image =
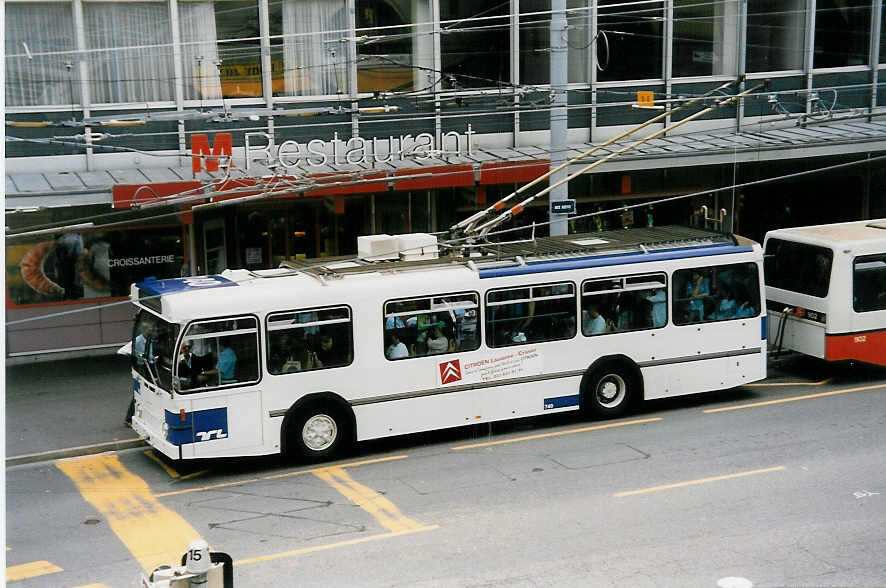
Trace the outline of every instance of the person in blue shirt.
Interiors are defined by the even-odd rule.
[[[704,277],[699,271],[693,270],[691,276],[691,280],[686,283],[685,292],[685,296],[690,297],[689,306],[690,322],[700,321],[704,320],[704,298],[710,295],[710,283],[707,277]]]
[[[222,338],[218,340],[221,349],[214,369],[207,370],[201,373],[198,377],[199,382],[205,382],[213,375],[218,375],[221,384],[231,383],[236,382],[235,374],[237,358],[236,354],[230,346],[230,341],[226,338]]]

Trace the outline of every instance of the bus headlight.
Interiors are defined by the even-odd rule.
[[[162,425],[162,431],[164,438],[164,439],[168,440],[169,438],[169,427],[168,423],[164,422]]]

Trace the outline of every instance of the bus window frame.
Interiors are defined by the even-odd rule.
[[[190,320],[183,328],[176,343],[173,379],[174,384],[173,389],[175,394],[186,396],[197,394],[238,387],[258,385],[262,381],[261,322],[257,314],[239,314],[222,317],[215,317]],[[178,372],[179,352],[188,332],[192,325],[229,320],[246,319],[251,318],[255,320],[257,378],[253,380],[222,383],[214,386],[192,387],[183,390],[178,385],[179,377]],[[217,339],[224,336],[231,336],[231,333],[244,332],[249,332],[251,329],[239,329],[235,331],[225,331],[214,333],[200,333],[209,337],[190,337],[190,339],[201,338],[213,338]],[[216,369],[214,365],[209,369]],[[237,357],[238,363],[241,358]],[[216,346],[216,356],[218,351]]]
[[[799,241],[777,236],[773,236],[765,241],[763,255],[764,285],[770,287],[801,295],[824,299],[828,298],[830,291],[830,283],[833,276],[834,264],[836,256],[834,251],[831,247]],[[768,260],[775,260],[776,255],[775,251],[768,248],[786,245],[790,248],[805,249],[814,255],[824,254],[828,261],[828,279],[824,281],[824,289],[820,296],[818,292],[812,292],[807,289],[801,290],[794,285],[788,288],[784,282],[770,283],[770,277],[778,276],[773,263]],[[802,285],[806,286],[805,279]]]
[[[580,319],[579,312],[579,288],[573,280],[560,280],[560,281],[526,284],[490,289],[485,292],[484,301],[484,310],[483,323],[485,331],[484,344],[491,349],[499,349],[523,345],[539,344],[558,341],[567,341],[575,338],[580,331],[579,324]],[[530,341],[511,341],[507,344],[495,345],[495,330],[488,322],[490,314],[489,307],[503,306],[519,304],[527,304],[541,300],[558,300],[572,298],[573,304],[572,314],[573,326],[573,331],[571,335],[555,338]],[[499,292],[529,290],[529,297],[490,302],[488,297]],[[572,289],[572,294],[552,294],[548,296],[535,296],[533,291],[537,288],[553,288],[567,284]],[[529,319],[533,320],[538,316],[534,312],[519,320]]]
[[[652,272],[645,272],[588,278],[580,283],[579,313],[580,323],[584,323],[582,315],[584,308],[583,304],[585,297],[602,296],[626,292],[652,291],[663,289],[665,293],[665,299],[666,311],[664,324],[656,327],[654,323],[648,327],[625,330],[607,330],[601,333],[584,333],[584,324],[580,324],[579,332],[585,337],[597,337],[601,335],[607,335],[623,333],[631,333],[666,328],[671,318],[670,300],[673,298],[667,271],[661,270]],[[590,283],[608,281],[613,281],[619,280],[623,287],[614,289],[585,292],[585,286]],[[654,286],[652,282],[635,284],[625,287],[629,279],[634,278],[647,277],[655,277],[660,276],[663,281]],[[617,324],[618,315],[612,317],[613,324]]]
[[[355,359],[354,338],[354,310],[349,304],[335,304],[325,306],[276,311],[270,312],[265,316],[264,327],[266,335],[266,358],[263,366],[270,376],[274,377],[317,372],[330,369],[343,368],[352,365]],[[347,362],[339,365],[326,366],[289,372],[271,372],[269,363],[271,356],[271,341],[270,332],[300,329],[316,326],[339,324],[347,323],[349,327],[349,346],[347,350]],[[316,312],[343,308],[347,310],[348,315],[347,319],[333,319],[326,321],[316,321],[305,323],[299,323],[289,329],[281,328],[270,329],[270,320],[274,317],[282,315]]]
[[[761,297],[760,288],[760,265],[752,261],[744,261],[675,269],[671,275],[671,289],[674,294],[671,299],[671,311],[678,304],[692,299],[677,295],[678,274],[689,274],[690,278],[693,272],[698,272],[704,276],[704,271],[710,271],[711,282],[708,286],[709,290],[708,297],[719,302],[720,298],[714,279],[719,271],[725,268],[737,266],[753,266],[756,271],[747,273],[748,277],[753,275],[757,282],[757,287],[753,289],[746,285],[747,292],[751,297],[750,303],[755,303],[756,312],[749,316],[738,317],[708,318],[704,316],[700,321],[677,322],[678,312],[672,312],[672,321],[675,326],[681,327],[724,322],[738,320],[745,320],[757,317],[765,311],[765,297]]]
[[[886,297],[880,306],[872,308],[859,308],[859,300],[856,288],[857,267],[859,263],[863,263],[880,262],[886,264],[886,252],[881,253],[872,253],[855,256],[852,260],[852,288],[851,292],[852,298],[852,308],[854,312],[859,313],[877,312],[886,310]],[[882,270],[882,275],[886,276],[886,270]]]
[[[382,355],[388,361],[398,361],[431,357],[439,357],[454,353],[464,353],[476,351],[482,346],[482,318],[481,305],[482,297],[478,291],[463,291],[441,294],[433,294],[407,297],[385,300],[382,304]],[[398,358],[391,358],[387,356],[387,343],[386,339],[387,331],[393,330],[397,331],[397,326],[393,329],[385,329],[385,323],[389,317],[406,317],[421,314],[429,314],[439,312],[448,312],[461,309],[467,310],[472,307],[452,306],[448,308],[434,308],[435,300],[458,296],[473,296],[476,301],[476,313],[477,329],[475,337],[477,344],[471,349],[462,349],[435,354],[410,355]],[[420,300],[430,300],[427,310],[422,309],[389,313],[387,309],[389,304]]]

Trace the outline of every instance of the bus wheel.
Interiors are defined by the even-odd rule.
[[[630,372],[617,364],[603,365],[593,372],[586,375],[583,384],[581,402],[582,409],[598,417],[607,418],[613,418],[621,416],[626,413],[633,399],[635,386],[634,378]]]
[[[287,447],[290,452],[308,462],[314,462],[328,459],[342,450],[347,443],[348,435],[346,430],[347,424],[339,409],[329,404],[316,404],[304,408],[297,417],[290,424],[287,431]]]

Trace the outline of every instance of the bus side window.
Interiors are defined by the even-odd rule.
[[[461,351],[471,351],[479,348],[479,337],[477,321],[479,296],[475,293],[447,294],[385,302],[383,317],[383,353],[388,360],[395,360]]]
[[[258,360],[258,333],[257,322],[254,317],[241,317],[233,319],[210,320],[192,324],[184,336],[193,357],[189,359],[188,382],[182,382],[182,389],[190,392],[220,386],[255,382],[259,379]],[[182,365],[183,356],[178,354],[179,374],[186,370]]]
[[[563,283],[497,290],[487,292],[486,305],[487,346],[498,347],[574,338],[576,331],[576,303],[575,284],[567,282]]]
[[[328,308],[276,313],[268,316],[267,321],[268,342],[267,363],[268,372],[275,375],[301,372],[347,366],[353,361],[353,345],[351,313],[349,307],[334,307]]]
[[[760,314],[760,306],[758,268],[755,263],[744,263],[710,267],[685,269],[674,272],[673,282],[675,295],[673,304],[674,324],[681,325],[752,317]]]
[[[886,254],[878,254],[876,255],[862,256],[855,259],[853,266],[853,307],[856,312],[865,312],[886,309]]]
[[[625,332],[653,328],[661,328],[667,324],[667,279],[664,273],[624,276],[587,280],[582,285],[582,333],[586,336],[615,332]]]

